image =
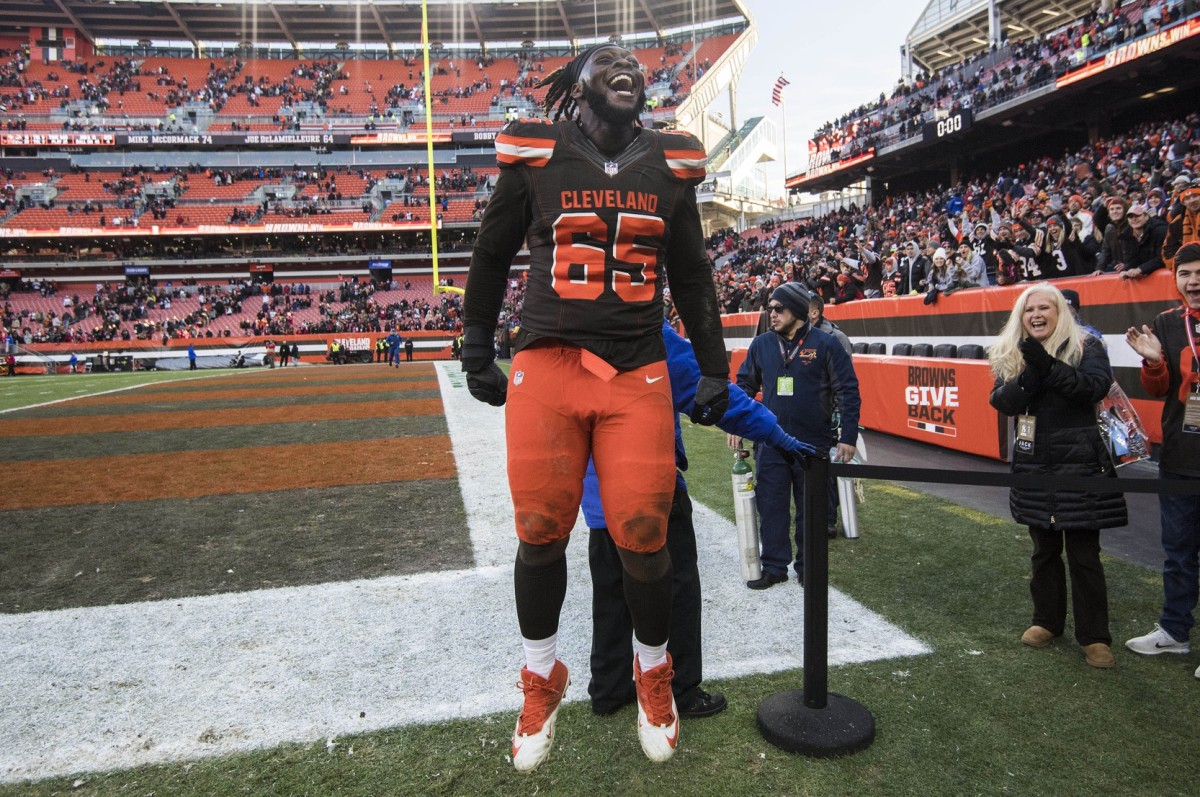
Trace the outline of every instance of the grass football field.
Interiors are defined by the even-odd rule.
[[[721,432],[684,423],[705,588],[706,687],[727,694],[731,708],[714,718],[684,723],[678,754],[662,766],[648,762],[637,745],[633,707],[606,718],[592,716],[586,699],[588,611],[584,544],[571,545],[571,588],[561,634],[572,680],[550,760],[531,775],[516,774],[506,756],[518,704],[519,641],[511,606],[512,533],[504,474],[503,413],[472,401],[454,367],[418,363],[169,374],[108,374],[0,379],[0,795],[596,795],[600,794],[767,795],[1191,795],[1200,779],[1200,654],[1143,658],[1124,650],[1122,640],[1149,630],[1162,600],[1159,573],[1106,557],[1116,669],[1089,669],[1069,635],[1040,651],[1018,643],[1028,620],[1028,541],[1024,527],[887,483],[869,482],[860,512],[861,539],[831,541],[830,689],[862,702],[875,716],[878,738],[864,753],[820,761],[782,752],[764,741],[756,726],[756,708],[764,697],[801,686],[802,592],[792,582],[755,594],[737,580],[727,448]]]

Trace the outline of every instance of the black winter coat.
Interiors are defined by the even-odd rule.
[[[1057,359],[1048,375],[1032,391],[1023,386],[1024,376],[1005,382],[997,379],[990,398],[991,405],[1005,415],[1033,414],[1037,419],[1032,453],[1014,452],[1012,471],[1019,474],[1057,474],[1075,476],[1105,476],[1116,478],[1115,469],[1097,428],[1096,403],[1106,395],[1112,381],[1109,361],[1102,342],[1088,334],[1081,362],[1074,368]],[[1026,525],[1067,530],[1112,528],[1127,525],[1127,510],[1123,494],[1020,488],[1011,488],[1010,493],[1010,511],[1015,521]]]

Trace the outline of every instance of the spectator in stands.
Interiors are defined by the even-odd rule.
[[[964,241],[959,245],[957,253],[958,257],[956,264],[958,272],[958,286],[964,288],[985,287],[989,285],[985,262],[968,241]]]
[[[1129,229],[1121,239],[1123,246],[1123,261],[1127,266],[1119,272],[1123,279],[1133,279],[1142,277],[1162,267],[1163,244],[1167,233],[1167,224],[1160,218],[1150,216],[1148,209],[1144,204],[1138,203],[1129,208],[1127,214]]]
[[[1103,474],[1116,479],[1115,469],[1100,437],[1095,418],[1095,404],[1108,393],[1113,376],[1102,342],[1080,330],[1060,291],[1051,284],[1039,283],[1022,292],[988,357],[996,380],[989,402],[1001,413],[1018,418],[1012,465],[1013,473],[1088,476]],[[1024,645],[1043,648],[1064,632],[1067,606],[1066,574],[1061,557],[1065,545],[1070,574],[1075,637],[1089,665],[1102,668],[1114,667],[1108,619],[1107,590],[1100,555],[1100,529],[1126,525],[1127,515],[1123,494],[1011,487],[1009,507],[1015,521],[1027,525],[1034,544],[1030,590],[1033,603],[1032,625],[1020,637]]]
[[[863,298],[862,293],[852,276],[847,268],[847,270],[837,274],[835,278],[836,287],[834,290],[833,295],[829,300],[829,304],[844,304],[848,302]]]
[[[1066,215],[1068,219],[1080,219],[1082,226],[1082,233],[1084,236],[1091,235],[1093,230],[1093,215],[1090,211],[1085,209],[1086,201],[1082,195],[1078,194],[1073,194],[1068,198]]]
[[[1041,244],[1037,257],[1039,268],[1044,278],[1051,279],[1079,275],[1091,270],[1085,262],[1085,253],[1080,238],[1085,222],[1081,215],[1071,216],[1067,222],[1071,229],[1067,230],[1062,218],[1053,214],[1047,220],[1044,229],[1040,231]],[[1089,213],[1087,223],[1092,221]]]
[[[905,246],[905,254],[900,261],[900,270],[902,274],[902,294],[906,295],[919,293],[927,288],[926,275],[931,261],[920,252],[920,246],[917,241],[911,240]]]
[[[1142,358],[1141,382],[1148,395],[1164,399],[1161,420],[1163,438],[1159,464],[1159,477],[1165,480],[1200,480],[1200,425],[1196,421],[1196,408],[1200,406],[1200,375],[1194,351],[1200,336],[1200,243],[1190,243],[1178,249],[1173,264],[1176,287],[1182,298],[1182,305],[1157,315],[1152,327],[1130,328],[1125,336],[1128,344]],[[1200,551],[1200,495],[1166,494],[1159,494],[1162,544],[1166,555],[1163,571],[1164,604],[1156,628],[1146,635],[1127,640],[1126,647],[1145,656],[1163,653],[1188,654],[1200,579],[1197,556]],[[1200,667],[1194,674],[1200,679]]]
[[[935,303],[941,293],[951,291],[957,287],[957,275],[945,249],[939,246],[933,253],[931,265],[926,277],[927,290],[924,302],[929,305]]]
[[[884,259],[884,265],[881,277],[881,297],[893,297],[902,293],[901,289],[905,276],[899,266],[900,260],[896,248],[892,246],[892,253]]]
[[[1177,192],[1177,200],[1168,212],[1167,231],[1163,245],[1161,258],[1165,262],[1171,262],[1181,247],[1193,243],[1200,243],[1200,177],[1191,180]]]
[[[1122,239],[1127,233],[1129,224],[1126,215],[1128,204],[1123,197],[1116,196],[1109,199],[1106,205],[1109,222],[1103,232],[1099,250],[1096,256],[1096,266],[1093,274],[1124,271],[1125,266]]]

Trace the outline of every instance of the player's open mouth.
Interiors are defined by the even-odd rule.
[[[620,96],[633,97],[635,93],[635,82],[631,75],[622,73],[615,76],[607,84],[609,89]]]

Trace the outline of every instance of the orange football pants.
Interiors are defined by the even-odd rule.
[[[665,361],[618,373],[591,353],[562,344],[544,343],[520,351],[514,358],[509,379],[506,408],[508,471],[518,538],[530,544],[547,544],[567,537],[577,520],[588,458],[593,457],[599,481],[600,494],[612,538],[619,547],[642,553],[654,553],[665,544],[667,519],[675,492],[674,411]]]

